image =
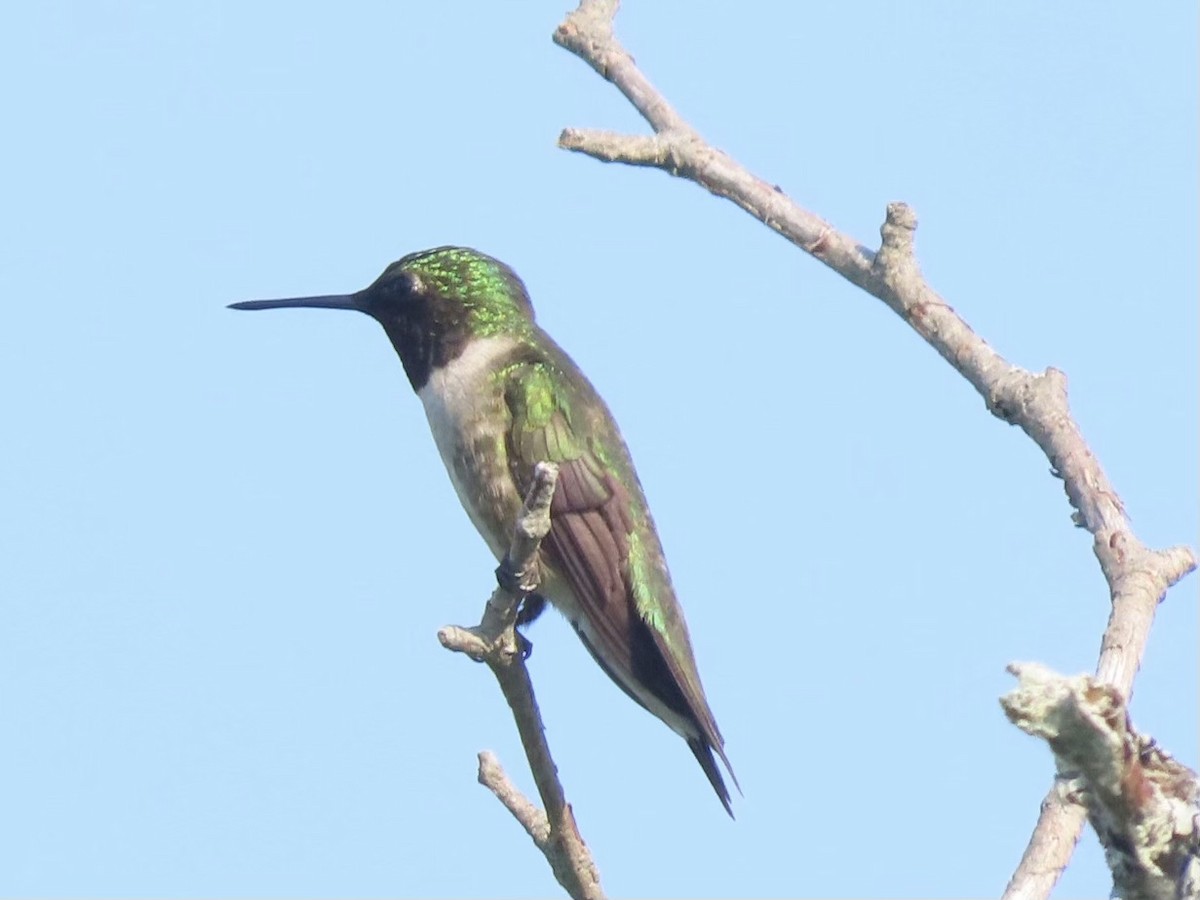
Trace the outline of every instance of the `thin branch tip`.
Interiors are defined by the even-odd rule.
[[[918,224],[918,220],[914,208],[902,201],[893,201],[886,207],[886,224],[910,232],[915,232]]]
[[[492,792],[502,804],[526,831],[539,849],[544,853],[551,852],[550,838],[551,830],[545,814],[532,803],[511,781],[496,756],[488,751],[481,751],[478,756],[478,782]]]
[[[1173,586],[1197,568],[1197,556],[1191,547],[1184,545],[1178,545],[1158,552],[1157,554],[1169,586]]]
[[[479,634],[475,630],[452,625],[448,625],[440,629],[437,634],[438,639],[443,647],[453,652],[463,653],[476,662],[484,662],[491,648],[488,642]]]
[[[533,484],[530,491],[530,497],[527,501],[526,506],[530,514],[545,514],[549,511],[559,472],[557,464],[543,460],[535,466],[533,477]]]
[[[668,164],[674,145],[669,135],[632,135],[597,129],[565,128],[560,134],[557,145],[562,149],[580,153],[602,162],[651,167],[664,167]]]

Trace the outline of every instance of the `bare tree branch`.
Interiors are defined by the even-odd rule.
[[[558,146],[605,161],[655,167],[691,181],[731,201],[854,284],[886,303],[981,394],[990,412],[1021,429],[1047,454],[1053,474],[1063,480],[1074,523],[1092,534],[1094,551],[1109,587],[1112,610],[1102,641],[1096,677],[1128,696],[1143,654],[1153,617],[1168,588],[1197,566],[1192,549],[1182,546],[1160,551],[1148,549],[1135,535],[1120,500],[1069,412],[1066,375],[1052,368],[1037,374],[1009,363],[985,341],[926,283],[913,254],[916,215],[905,203],[889,203],[877,253],[806,209],[708,143],[680,116],[646,78],[612,32],[618,0],[582,0],[555,31],[554,41],[583,60],[621,92],[653,128],[653,136],[567,128],[561,133]],[[1047,795],[1030,843],[1005,893],[1005,899],[1046,897],[1068,861],[1083,826],[1084,810],[1056,784]]]
[[[537,846],[545,853],[550,846],[550,825],[545,813],[530,801],[512,784],[495,755],[486,750],[478,754],[478,781],[494,793],[500,801],[526,830]]]
[[[1200,896],[1200,786],[1194,773],[1132,728],[1123,695],[1111,685],[1086,675],[1068,679],[1038,664],[1012,664],[1007,668],[1020,679],[1019,686],[1000,699],[1006,715],[1017,727],[1048,742],[1061,777],[1071,781],[1101,842],[1114,875],[1114,895],[1130,900],[1168,900]]]
[[[479,782],[489,788],[524,828],[547,859],[558,882],[575,900],[602,900],[603,896],[597,869],[578,830],[551,756],[522,648],[515,630],[517,610],[522,600],[536,589],[539,580],[538,553],[541,542],[550,529],[549,511],[557,477],[557,466],[543,462],[536,465],[533,480],[516,524],[509,553],[496,571],[498,586],[488,601],[480,625],[470,628],[447,626],[438,631],[439,640],[445,647],[486,663],[494,674],[511,709],[546,813],[541,812],[511,783],[493,755],[483,752],[479,758]]]

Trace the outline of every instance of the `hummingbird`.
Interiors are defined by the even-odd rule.
[[[445,246],[409,254],[388,266],[371,285],[355,293],[234,303],[230,308],[246,310],[306,307],[359,311],[383,326],[426,413],[437,448],[464,509],[498,561],[506,556],[512,529],[539,460],[557,463],[559,474],[550,509],[551,528],[539,551],[540,587],[519,609],[517,625],[527,625],[540,614],[547,600],[565,616],[594,660],[626,694],[684,738],[728,814],[732,817],[730,793],[713,756],[719,757],[735,786],[737,781],[724,750],[724,742],[703,690],[683,613],[673,589],[663,550],[629,451],[606,404],[577,365],[537,323],[527,288],[509,265],[471,248]]]

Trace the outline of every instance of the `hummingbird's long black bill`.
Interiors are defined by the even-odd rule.
[[[287,308],[320,308],[359,311],[363,310],[355,294],[348,295],[327,295],[307,297],[263,300],[247,301],[229,304],[227,308],[241,310],[253,310]]]

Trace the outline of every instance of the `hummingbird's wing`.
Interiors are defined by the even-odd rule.
[[[714,759],[715,751],[733,778],[721,736],[703,692],[683,616],[675,598],[659,542],[627,449],[603,401],[571,364],[569,374],[544,361],[517,364],[507,372],[505,399],[513,418],[507,446],[509,464],[520,491],[527,491],[537,461],[553,461],[560,469],[551,509],[551,529],[542,549],[548,563],[570,583],[582,621],[571,623],[596,661],[625,692],[684,737],[728,812],[731,797]]]

